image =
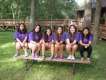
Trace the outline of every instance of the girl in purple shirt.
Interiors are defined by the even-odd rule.
[[[55,46],[55,51],[54,58],[64,59],[63,58],[63,52],[65,39],[65,32],[63,32],[63,28],[62,27],[58,27],[54,36]]]
[[[80,50],[81,60],[84,60],[84,52],[87,51],[88,55],[87,54],[87,59],[89,62],[92,51],[92,47],[91,45],[93,38],[93,36],[90,32],[89,28],[85,27],[80,35],[80,42],[79,40],[80,44]]]
[[[42,40],[43,41],[42,44],[42,56],[44,59],[44,55],[45,51],[46,50],[50,49],[51,51],[51,59],[53,57],[54,49],[54,43],[53,45],[54,40],[53,35],[55,34],[53,34],[51,29],[49,27],[44,34]]]
[[[16,58],[19,54],[19,50],[22,49],[24,50],[25,54],[25,56],[28,56],[27,49],[27,38],[28,38],[27,34],[27,30],[25,24],[21,23],[18,27],[17,25],[17,31],[15,33],[16,47],[16,52],[15,56]]]
[[[76,58],[74,56],[78,46],[76,43],[78,42],[78,35],[76,27],[74,25],[70,25],[68,34],[67,35],[66,41],[67,45],[66,43],[66,49],[69,54],[70,55],[66,58],[69,59],[74,60]]]
[[[41,30],[39,25],[35,25],[34,30],[33,28],[32,32],[29,33],[29,36],[28,41],[29,41],[28,45],[32,52],[32,57],[34,58],[38,58],[38,54],[40,50],[41,46],[41,42],[42,36],[40,29]]]

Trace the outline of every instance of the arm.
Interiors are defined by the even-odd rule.
[[[20,43],[22,45],[24,44],[17,38],[16,37],[16,41]]]
[[[91,45],[91,41],[90,40],[88,44],[81,43],[83,42],[81,41],[80,40],[80,44],[86,48],[90,46]]]
[[[23,42],[24,44],[27,40],[27,36],[26,36]]]
[[[71,45],[76,44],[77,41],[75,39],[72,43],[73,44]]]

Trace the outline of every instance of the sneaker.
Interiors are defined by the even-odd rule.
[[[60,56],[60,59],[64,59],[64,57],[62,56]]]
[[[87,58],[87,61],[90,61],[90,58]]]
[[[81,61],[84,61],[84,58],[82,56]]]
[[[70,55],[66,58],[70,60],[72,59],[72,55]]]
[[[54,56],[50,56],[49,59],[54,59]]]
[[[28,53],[26,52],[24,56],[27,57],[28,57]]]
[[[14,57],[18,57],[19,55],[17,52],[14,56]]]
[[[58,59],[59,57],[58,56],[54,56],[54,59]]]
[[[35,53],[32,53],[32,58],[35,58]]]
[[[75,57],[73,56],[72,55],[71,60],[75,60]]]
[[[45,59],[45,56],[41,56],[42,59]]]
[[[40,57],[36,54],[38,53],[35,53],[35,58],[39,58]]]

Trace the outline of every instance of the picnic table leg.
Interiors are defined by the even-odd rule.
[[[29,64],[29,60],[27,58],[25,61],[25,70],[27,71],[31,68],[35,61],[33,60],[31,60],[31,64]]]
[[[76,65],[77,64],[73,63],[72,68],[72,73],[74,76],[75,73]]]
[[[23,62],[25,62],[25,69],[27,72],[28,68],[28,60],[27,59]]]

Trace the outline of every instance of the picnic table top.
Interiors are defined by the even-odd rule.
[[[84,64],[91,64],[91,61],[85,60],[81,61],[81,60],[76,58],[75,60],[69,60],[65,58],[63,59],[51,59],[48,57],[43,59],[41,58],[34,58],[31,56],[26,57],[22,56],[19,56],[15,58],[18,60],[31,60],[41,62],[56,62],[67,63],[71,63]]]

